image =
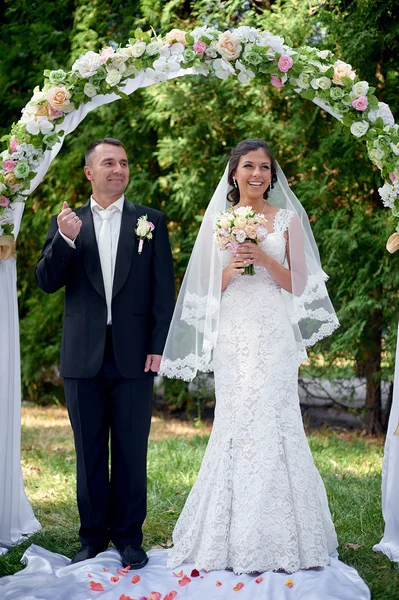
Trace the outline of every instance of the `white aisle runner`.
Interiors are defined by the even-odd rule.
[[[265,573],[260,576],[244,575],[238,576],[229,571],[192,572],[193,566],[186,564],[173,572],[166,568],[167,550],[151,550],[149,554],[150,560],[146,567],[137,571],[123,571],[118,552],[112,547],[91,560],[72,565],[69,559],[61,555],[52,553],[36,545],[31,545],[21,559],[27,564],[25,569],[12,576],[3,577],[0,581],[0,599],[5,600],[89,600],[96,598],[103,600],[194,600],[256,600],[370,600],[370,592],[356,571],[335,558],[331,558],[331,564],[325,569],[301,571],[291,575],[280,573]]]
[[[399,562],[399,326],[397,344],[392,408],[391,409],[384,451],[384,455],[382,473],[382,509],[385,525],[384,536],[380,543],[374,546],[373,549],[384,553],[390,560]]]

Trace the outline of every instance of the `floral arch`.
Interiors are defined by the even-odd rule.
[[[8,146],[0,155],[0,259],[8,258],[12,254],[14,233],[18,230],[18,206],[38,186],[61,147],[65,136],[74,130],[89,112],[97,107],[133,93],[136,89],[188,74],[215,76],[222,80],[234,76],[244,85],[254,79],[277,88],[286,88],[317,104],[341,122],[357,140],[366,142],[369,158],[380,170],[385,181],[379,192],[384,206],[390,208],[395,219],[399,220],[399,131],[389,107],[377,99],[368,83],[359,79],[351,65],[335,58],[332,52],[307,46],[294,49],[280,37],[255,28],[243,26],[231,31],[220,32],[212,27],[199,27],[188,33],[174,28],[162,38],[138,29],[125,47],[106,47],[99,53],[89,51],[76,60],[69,72],[60,70],[44,72],[45,81],[42,88],[35,88],[33,96],[23,110],[21,118],[1,140]],[[399,233],[394,233],[387,248],[394,251],[399,244]]]

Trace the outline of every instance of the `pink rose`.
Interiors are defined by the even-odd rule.
[[[352,105],[356,110],[363,111],[367,108],[368,104],[368,100],[366,96],[360,96],[359,98],[355,99],[352,103]]]
[[[10,142],[10,149],[11,153],[12,153],[16,152],[18,144],[18,140],[16,138],[12,138]]]
[[[270,81],[271,85],[277,88],[280,88],[284,86],[283,82],[275,75],[272,75]]]
[[[193,48],[194,52],[195,52],[198,54],[204,54],[207,47],[205,43],[202,41],[198,41],[194,43]]]
[[[292,67],[293,63],[293,59],[288,55],[281,55],[278,61],[278,67],[281,72],[285,73]]]
[[[5,196],[4,195],[0,195],[0,207],[6,207],[10,204],[10,200]]]
[[[114,50],[112,47],[108,47],[104,49],[103,50],[100,56],[100,63],[103,64],[107,62],[108,58],[112,56],[114,54]]]
[[[4,171],[12,171],[15,169],[16,165],[16,161],[12,160],[6,160],[2,163],[2,167]]]
[[[48,104],[47,106],[48,116],[50,120],[52,120],[56,118],[62,117],[64,114],[61,110],[56,109],[51,106],[51,104]]]
[[[396,181],[396,177],[394,173],[392,171],[390,174],[389,172],[389,177],[392,183],[394,183]]]

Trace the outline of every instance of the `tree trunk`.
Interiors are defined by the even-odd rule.
[[[371,316],[360,342],[363,349],[359,353],[360,362],[359,367],[366,379],[366,399],[365,408],[366,412],[364,421],[366,430],[373,434],[383,432],[381,397],[381,363],[382,341],[382,331],[383,321],[382,312],[377,309]]]

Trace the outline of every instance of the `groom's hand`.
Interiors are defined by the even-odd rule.
[[[162,357],[161,355],[153,354],[149,354],[146,359],[144,371],[146,372],[150,371],[154,372],[158,372],[159,370]]]
[[[60,232],[72,241],[75,240],[79,233],[82,225],[82,222],[76,214],[70,207],[69,209],[68,203],[64,200],[63,207],[61,212],[57,218],[57,222]]]

